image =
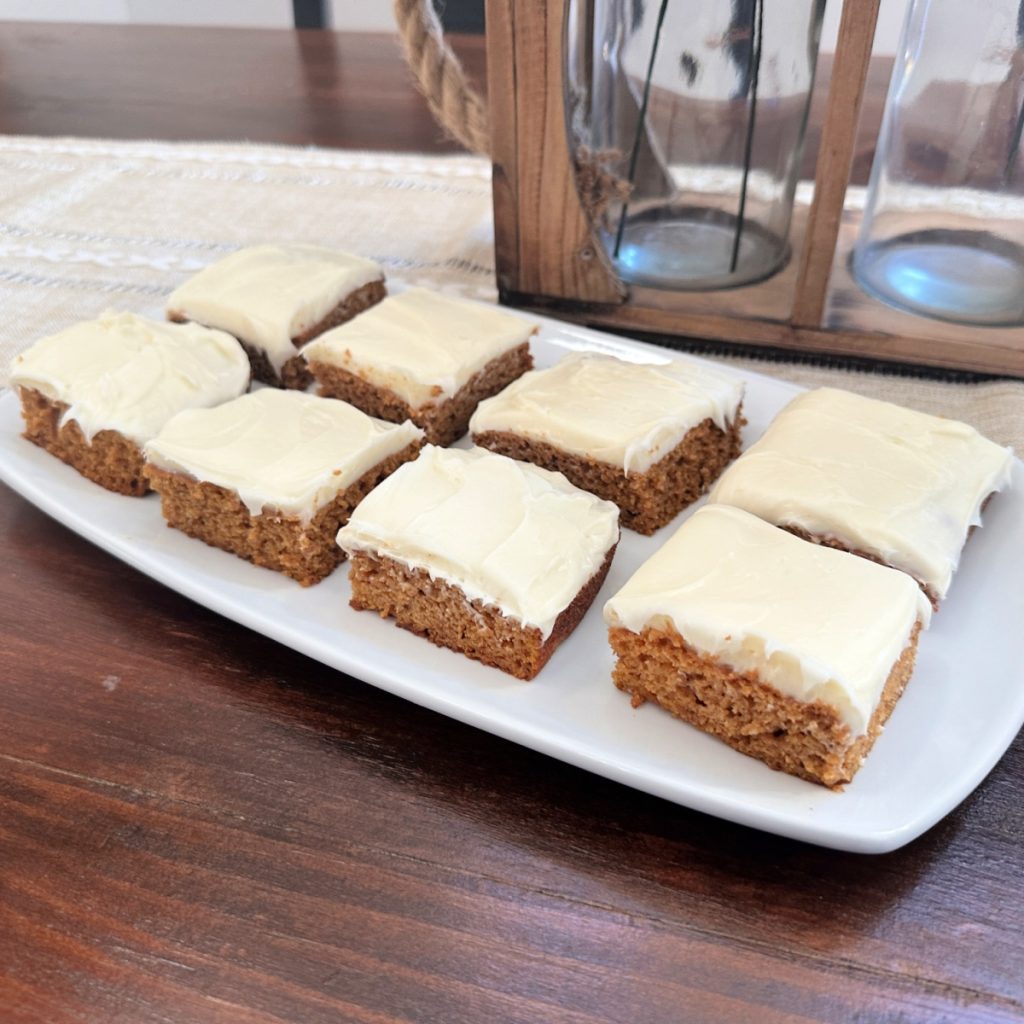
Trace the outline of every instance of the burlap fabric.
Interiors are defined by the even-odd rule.
[[[113,307],[161,317],[165,296],[191,273],[242,245],[264,241],[291,240],[349,249],[380,261],[391,281],[421,284],[477,299],[495,300],[489,162],[478,157],[432,157],[249,145],[187,144],[0,137],[0,384],[6,384],[9,359],[37,338]],[[1024,453],[1024,383],[950,384],[879,373],[866,373],[729,357],[726,362],[810,386],[831,384],[970,422],[993,439]]]

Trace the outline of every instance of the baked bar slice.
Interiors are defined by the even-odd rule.
[[[169,526],[261,566],[282,572],[307,587],[321,581],[344,557],[333,538],[359,502],[401,464],[417,456],[423,433],[410,423],[395,425],[373,419],[344,403],[294,391],[262,389],[214,409],[184,413],[171,420],[157,438],[146,445],[146,477],[160,494],[163,514]]]
[[[243,394],[249,383],[249,363],[237,342],[225,333],[195,325],[178,325],[154,321],[129,313],[108,313],[95,320],[82,322],[39,341],[11,362],[11,385],[19,390],[25,427],[24,436],[102,487],[125,495],[140,496],[148,490],[143,473],[142,445],[156,435],[170,417],[185,409],[216,405]]]
[[[562,476],[479,449],[447,450],[427,445],[416,462],[403,466],[358,507],[337,538],[351,557],[352,608],[375,611],[435,643],[523,679],[533,679],[582,618],[606,576],[618,539],[617,507],[575,487]]]
[[[573,483],[619,505],[622,525],[643,534],[652,534],[703,494],[740,450],[744,384],[734,375],[695,360],[678,359],[644,363],[630,362],[599,353],[573,352],[548,369],[531,371],[479,406],[470,423],[474,444],[563,473]]]
[[[610,642],[618,660],[613,675],[616,686],[632,695],[635,706],[650,698],[677,716],[774,768],[832,788],[851,780],[879,735],[912,673],[919,631],[928,625],[932,607],[910,576],[841,551],[812,545],[741,510],[717,504],[697,510],[604,607]]]
[[[918,581],[936,609],[947,593],[970,529],[980,524],[983,505],[992,494],[1009,484],[1013,454],[985,438],[969,425],[836,389],[824,388],[800,394],[776,418],[762,438],[725,472],[708,500],[739,507],[815,543],[843,549],[907,572]]]
[[[320,394],[348,401],[372,415],[395,422],[410,419],[421,427],[432,444],[447,445],[463,435],[478,402],[496,393],[533,366],[528,342],[537,325],[519,316],[487,305],[459,300],[418,287],[391,296],[359,319],[328,332],[304,348],[303,353],[318,384]]]
[[[249,356],[254,379],[276,386],[305,389],[312,381],[297,351],[303,344],[381,301],[386,294],[383,271],[376,262],[350,254],[310,245],[263,245],[241,249],[210,265],[179,286],[167,300],[167,317],[173,321],[193,321],[224,330],[239,340]]]

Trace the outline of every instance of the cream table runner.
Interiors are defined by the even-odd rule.
[[[134,142],[0,136],[0,386],[6,384],[9,359],[35,339],[112,307],[162,317],[164,297],[185,277],[243,244],[290,239],[351,250],[380,261],[390,280],[420,284],[477,299],[495,301],[489,162],[475,157],[437,157],[235,144]],[[729,357],[725,362],[809,386],[830,384],[971,422],[991,438],[1024,453],[1024,383],[951,384],[898,376]]]

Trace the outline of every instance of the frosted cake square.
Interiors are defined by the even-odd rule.
[[[423,433],[409,422],[397,425],[375,420],[347,404],[299,392],[262,389],[214,409],[183,413],[173,418],[146,448],[146,476],[160,496],[163,515],[171,527],[258,565],[284,573],[306,586],[320,582],[344,557],[333,538],[361,499],[401,464],[417,456]]]
[[[242,344],[250,359],[254,378],[271,385],[303,389],[312,381],[297,349],[323,332],[346,321],[385,297],[383,269],[372,260],[322,247],[297,245],[265,245],[243,248],[203,269],[176,289],[167,300],[167,317],[174,321],[193,321],[228,332]]]
[[[372,415],[395,422],[410,419],[421,427],[430,443],[446,446],[464,434],[478,402],[494,394],[533,366],[528,340],[537,330],[535,323],[498,308],[451,298],[420,287],[391,296],[355,321],[328,332],[304,348],[303,353],[318,384],[319,394],[346,400]]]
[[[908,575],[842,551],[810,544],[739,509],[716,504],[697,510],[604,606],[610,642],[618,660],[612,676],[617,687],[632,695],[635,705],[651,699],[675,715],[771,767],[829,787],[837,787],[853,779],[912,675],[919,631],[928,625],[932,608],[920,589]]]
[[[80,323],[40,340],[12,361],[10,372],[11,386],[19,391],[26,437],[101,486],[121,494],[140,496],[148,490],[143,473],[143,445],[160,431],[169,418],[185,409],[217,405],[241,395],[249,386],[249,364],[239,344],[227,334],[196,325],[179,325],[150,320],[130,313],[108,313],[95,320]]]
[[[666,360],[660,363],[636,363],[597,353],[570,353],[551,368],[529,372],[495,396],[481,403],[470,423],[474,444],[563,473],[573,483],[619,505],[622,525],[643,534],[652,534],[703,494],[740,450],[744,385],[736,376],[690,360]]]
[[[535,677],[560,643],[572,632],[595,597],[607,573],[618,539],[618,510],[612,504],[573,486],[563,476],[480,449],[449,450],[427,445],[417,460],[403,467],[369,495],[338,534],[338,542],[351,556],[352,608],[375,611],[428,640],[526,680]]]
[[[970,529],[980,524],[983,505],[993,493],[1010,484],[1012,454],[984,437],[969,425],[827,387],[798,396],[776,418],[762,437],[725,472],[710,495],[709,501],[739,507],[815,543],[840,548],[902,570],[916,579],[936,608],[947,593]]]

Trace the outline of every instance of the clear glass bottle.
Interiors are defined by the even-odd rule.
[[[767,277],[783,267],[789,258],[788,234],[817,55],[824,0],[572,0],[568,22],[566,118],[580,196],[618,273],[627,282],[669,289],[712,289],[741,285]]]
[[[977,325],[1006,326],[1024,324],[1024,163],[1021,156],[1021,136],[1024,125],[1024,2],[1020,0],[912,0],[895,66],[867,196],[865,213],[851,263],[854,278],[866,292],[904,310],[941,320]]]

